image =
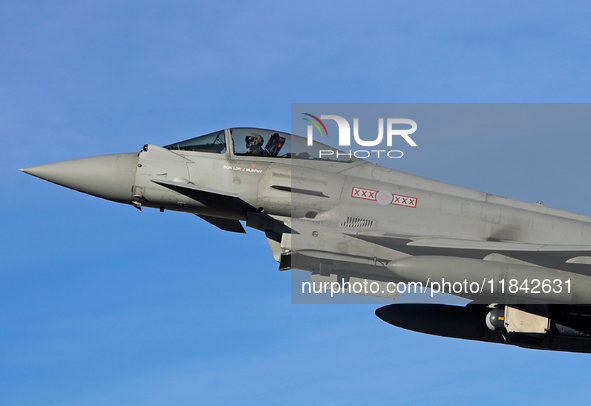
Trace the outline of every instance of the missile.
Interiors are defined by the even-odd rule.
[[[475,259],[446,256],[421,256],[419,257],[406,257],[390,262],[387,266],[390,271],[402,280],[419,283],[435,292],[443,292],[467,298],[480,300],[484,303],[491,303],[491,297],[502,302],[511,301],[565,304],[580,304],[591,303],[591,278],[583,275],[543,267]]]

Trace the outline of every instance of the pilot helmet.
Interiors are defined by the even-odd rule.
[[[263,144],[264,140],[262,136],[258,134],[254,133],[251,133],[247,135],[245,139],[247,147],[261,147]]]

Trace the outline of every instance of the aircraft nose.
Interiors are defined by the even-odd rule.
[[[26,173],[59,185],[98,197],[122,203],[129,203],[132,199],[132,188],[134,184],[138,158],[138,153],[125,153],[70,160],[37,166],[19,170]]]

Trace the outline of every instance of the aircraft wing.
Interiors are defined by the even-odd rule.
[[[523,253],[529,257],[533,254],[542,254],[560,259],[569,264],[586,264],[591,265],[591,245],[540,244],[521,242],[476,240],[441,237],[426,237],[406,235],[383,232],[359,232],[352,234],[346,234],[353,237],[385,246],[391,248],[399,249],[405,247],[420,249],[435,249],[439,251],[465,251],[481,252],[485,254],[494,253],[501,253],[511,256],[521,257]]]
[[[591,246],[587,245],[571,245],[549,244],[537,244],[517,242],[493,241],[471,240],[436,237],[431,238],[423,238],[409,242],[407,246],[459,249],[471,249],[491,251],[524,251],[531,252],[580,253],[591,255]]]

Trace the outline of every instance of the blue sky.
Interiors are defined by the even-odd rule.
[[[589,356],[536,351],[422,335],[391,327],[374,316],[375,305],[290,305],[290,273],[278,271],[263,234],[249,229],[247,236],[225,233],[189,214],[138,210],[77,193],[17,172],[19,168],[80,157],[139,150],[146,143],[163,145],[230,126],[254,126],[289,131],[291,102],[488,102],[581,103],[590,101],[590,6],[584,2],[441,2],[277,2],[101,1],[6,1],[0,5],[0,137],[2,141],[0,243],[0,402],[4,405],[47,405],[337,404],[494,404],[504,400],[542,404],[586,402]],[[425,140],[417,152],[395,168],[480,190],[591,215],[587,187],[589,130],[565,131],[558,125],[554,134],[504,132],[496,136],[463,136]]]

